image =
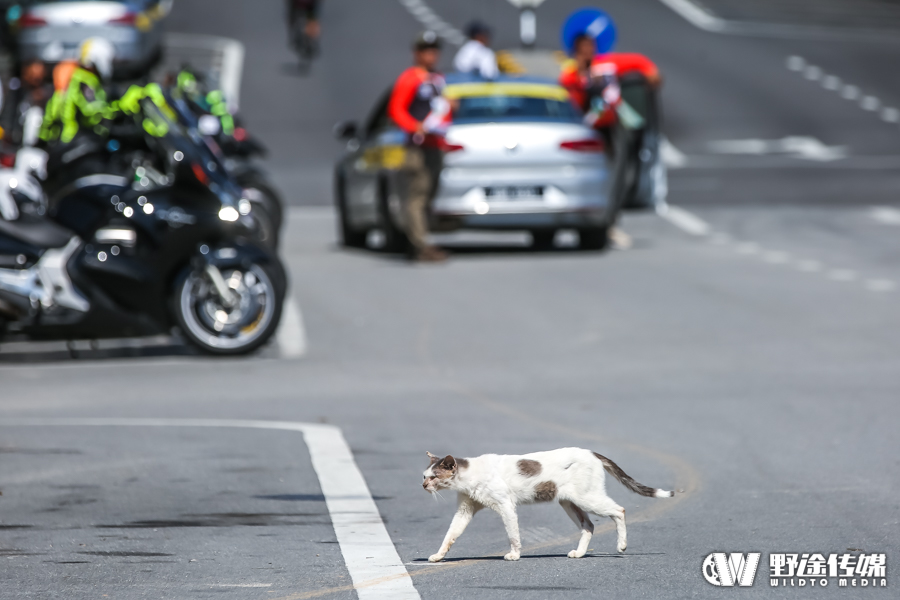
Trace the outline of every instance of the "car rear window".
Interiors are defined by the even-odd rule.
[[[580,122],[581,118],[579,112],[570,102],[538,97],[493,95],[489,96],[475,96],[459,98],[459,105],[452,120],[458,124],[493,122]]]

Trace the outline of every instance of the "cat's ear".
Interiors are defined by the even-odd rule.
[[[452,455],[448,455],[442,459],[440,463],[441,468],[448,470],[456,469],[457,466],[456,461]]]
[[[440,461],[440,457],[436,456],[430,452],[426,451],[427,456],[430,458],[432,464],[436,463],[436,462]]]

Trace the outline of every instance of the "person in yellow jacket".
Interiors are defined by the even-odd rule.
[[[78,66],[72,71],[64,91],[57,89],[47,107],[40,137],[46,142],[59,141],[69,144],[82,129],[91,131],[104,136],[107,132],[102,120],[113,117],[113,107],[108,103],[106,93],[101,82],[111,79],[115,49],[108,40],[101,38],[88,38],[80,46]]]

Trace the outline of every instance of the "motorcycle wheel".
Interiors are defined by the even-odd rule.
[[[267,265],[251,264],[220,269],[223,279],[238,299],[233,307],[225,306],[205,272],[200,270],[192,269],[185,272],[176,283],[172,301],[176,321],[189,342],[209,354],[224,355],[237,355],[250,353],[268,341],[277,329],[283,308],[284,296],[275,283],[278,279],[274,269]]]

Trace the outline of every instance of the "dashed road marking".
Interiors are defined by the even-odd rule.
[[[661,157],[666,167],[671,168],[682,168],[686,166],[688,162],[687,156],[671,143],[666,137],[662,137],[659,148]]]
[[[281,322],[276,337],[280,357],[289,359],[302,357],[307,352],[307,338],[303,319],[298,303],[290,296],[286,301],[283,309]]]
[[[890,225],[900,225],[900,209],[886,206],[873,206],[870,211],[870,216],[875,220],[883,224]]]
[[[709,234],[711,230],[709,224],[691,213],[681,208],[667,204],[660,207],[657,212],[660,216],[680,229],[691,235],[698,236],[705,236]]]
[[[900,123],[900,110],[891,106],[884,106],[882,100],[872,95],[864,95],[859,87],[851,84],[843,83],[841,79],[835,75],[825,74],[822,68],[811,64],[803,57],[795,55],[787,56],[785,65],[788,69],[802,74],[804,78],[813,81],[820,80],[823,87],[828,90],[838,92],[842,98],[852,101],[859,101],[859,105],[863,110],[877,114],[882,120],[888,123]]]
[[[738,254],[749,257],[757,257],[764,262],[774,266],[783,265],[795,268],[804,273],[822,273],[830,280],[838,282],[854,282],[861,279],[860,274],[849,268],[828,268],[819,261],[807,258],[795,259],[787,251],[766,249],[756,242],[752,241],[735,239],[726,233],[714,231],[711,225],[692,213],[679,207],[668,205],[664,205],[656,212],[663,218],[683,231],[692,235],[706,238],[709,244],[732,250]],[[866,290],[874,292],[891,292],[898,289],[898,284],[889,279],[877,278],[863,279],[863,286]],[[872,207],[872,216],[893,224],[900,224],[900,210],[889,207]]]
[[[398,0],[408,11],[414,18],[428,28],[433,30],[445,39],[456,46],[460,46],[465,43],[466,37],[462,32],[445,21],[421,0]]]
[[[299,422],[216,419],[116,419],[112,418],[74,419],[4,419],[0,424],[8,426],[161,427],[242,428],[293,431],[302,433],[307,446],[345,563],[359,600],[421,600],[395,548],[368,487],[339,428],[329,425]]]
[[[740,21],[724,19],[713,14],[691,0],[660,0],[660,2],[697,28],[712,33],[795,39],[842,40],[874,40],[896,42],[897,38],[895,31],[887,30],[801,25],[747,21]]]

